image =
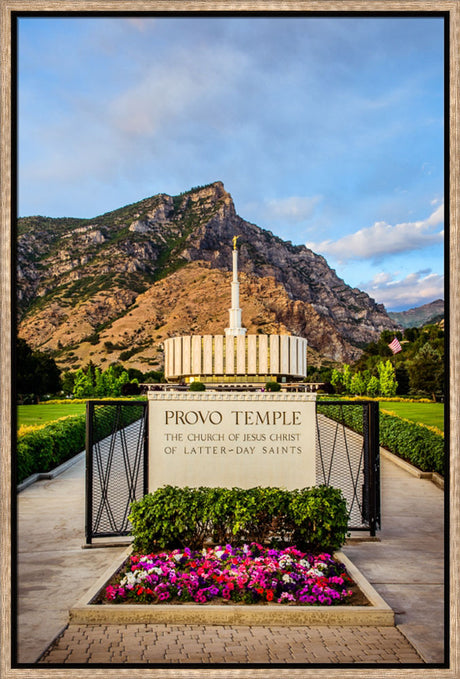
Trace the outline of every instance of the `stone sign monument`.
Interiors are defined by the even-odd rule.
[[[239,487],[272,486],[292,489],[315,485],[316,480],[315,459],[315,395],[302,393],[237,393],[175,393],[149,392],[149,492],[163,485]]]

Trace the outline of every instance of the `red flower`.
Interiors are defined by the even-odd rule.
[[[266,595],[267,602],[268,601],[272,601],[274,596],[274,594],[272,590],[267,590]]]
[[[137,590],[137,594],[138,596],[140,595],[144,592],[144,588],[142,587],[141,587]]]

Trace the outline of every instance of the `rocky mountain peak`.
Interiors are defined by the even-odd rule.
[[[18,267],[19,333],[35,347],[55,352],[57,360],[68,367],[90,356],[103,363],[104,355],[116,359],[124,354],[128,366],[138,360],[140,349],[127,358],[142,334],[144,351],[147,343],[155,347],[174,332],[201,332],[206,330],[206,318],[216,317],[216,303],[226,319],[230,301],[213,300],[207,280],[220,280],[218,273],[227,274],[232,269],[232,237],[239,234],[239,269],[247,284],[242,289],[241,306],[253,310],[254,317],[244,322],[256,332],[264,332],[270,327],[307,337],[311,347],[328,359],[350,360],[359,356],[361,346],[378,338],[382,329],[396,329],[396,323],[365,293],[346,285],[327,264],[325,259],[303,246],[284,241],[269,231],[244,220],[236,212],[233,200],[220,180],[204,186],[196,187],[176,196],[159,194],[92,219],[55,219],[35,217],[18,220]],[[181,270],[183,285],[195,286],[195,278],[200,281],[203,293],[198,302],[180,309],[175,287]],[[115,328],[130,327],[130,317],[145,327],[147,316],[156,319],[147,338],[143,332],[115,343],[109,338]],[[164,303],[161,313],[156,313],[150,291],[160,298],[159,285]],[[147,367],[162,360],[153,348],[146,357]],[[249,303],[256,289],[262,297],[259,308]],[[114,344],[121,347],[116,354]],[[179,322],[179,316],[188,321]]]

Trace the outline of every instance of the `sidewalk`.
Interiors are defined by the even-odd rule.
[[[91,584],[123,550],[121,546],[102,549],[81,549],[84,542],[84,461],[79,462],[54,480],[37,482],[18,495],[18,662],[54,664],[69,663],[331,663],[443,663],[443,494],[431,481],[416,478],[382,457],[382,521],[381,542],[350,543],[343,550],[396,612],[397,627],[291,627],[277,628],[192,625],[176,626],[154,625],[67,625],[68,610]],[[44,653],[55,637],[64,630],[57,642]],[[425,581],[425,573],[430,573],[430,584]]]

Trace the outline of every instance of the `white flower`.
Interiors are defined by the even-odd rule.
[[[307,575],[313,575],[319,577],[320,577],[323,575],[323,571],[318,569],[319,568],[311,568],[307,571]]]
[[[120,585],[123,586],[133,586],[137,584],[138,583],[138,579],[137,575],[139,572],[138,570],[137,573],[132,572],[128,572],[122,580],[121,579]]]
[[[310,564],[308,560],[304,559],[302,559],[299,561],[299,565],[306,568],[310,568]]]
[[[289,574],[288,575],[287,573],[282,576],[282,580],[287,583],[292,582],[292,579]]]

